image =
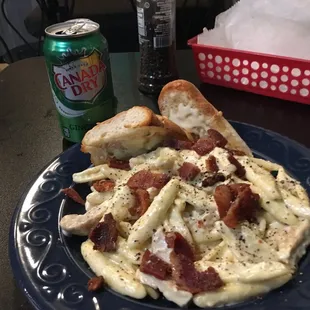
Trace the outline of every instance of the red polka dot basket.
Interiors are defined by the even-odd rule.
[[[310,61],[285,57],[280,57],[272,55],[249,52],[197,44],[197,36],[187,41],[193,50],[197,72],[202,82],[228,87],[272,97],[293,101],[306,104],[310,104]]]

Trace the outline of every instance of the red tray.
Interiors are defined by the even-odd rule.
[[[197,44],[197,36],[187,42],[192,48],[194,55],[197,72],[202,82],[228,87],[263,95],[306,104],[310,104],[310,61],[286,57],[281,57],[267,54],[257,53],[205,45]]]

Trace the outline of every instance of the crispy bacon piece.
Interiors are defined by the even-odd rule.
[[[174,248],[170,255],[172,266],[172,276],[175,281],[177,285],[180,289],[188,291],[194,294],[199,293],[205,291],[210,291],[215,290],[224,285],[218,274],[211,266],[207,271],[201,272],[197,271],[194,265],[194,253],[191,247],[186,240],[181,234],[177,233],[168,233],[166,236],[166,241],[169,248]]]
[[[230,187],[226,185],[221,185],[217,186],[214,192],[214,198],[217,205],[220,218],[221,219],[225,218],[230,207],[231,203],[233,199],[233,194]]]
[[[117,169],[126,170],[130,170],[130,165],[128,160],[118,160],[114,158],[110,158],[109,163],[108,162],[109,167]]]
[[[170,138],[172,139],[169,139],[164,142],[164,146],[172,148],[178,150],[191,149],[194,144],[192,141],[186,140],[181,140]]]
[[[202,156],[207,154],[211,152],[215,147],[220,147],[224,148],[228,142],[226,138],[221,134],[217,131],[213,129],[209,129],[207,132],[209,136],[201,138],[192,146],[192,149],[196,151],[197,154]]]
[[[244,177],[246,172],[245,169],[239,162],[232,154],[229,154],[228,158],[229,162],[235,166],[236,167],[236,171],[235,173],[238,177],[242,178]]]
[[[179,176],[183,179],[187,181],[191,181],[192,180],[200,173],[200,169],[195,165],[191,163],[187,162],[184,162],[182,166],[178,169]]]
[[[226,178],[225,177],[222,173],[216,173],[206,178],[202,181],[202,186],[205,187],[212,186],[219,182],[224,182]]]
[[[219,171],[219,166],[218,168],[217,162],[215,156],[211,155],[207,158],[206,163],[206,165],[208,170],[215,173]]]
[[[228,142],[226,138],[220,133],[217,131],[213,129],[210,129],[206,132],[208,133],[208,137],[212,140],[217,147],[225,147]]]
[[[144,253],[140,267],[140,270],[145,273],[153,276],[161,280],[165,280],[171,273],[171,269],[170,265],[154,254],[153,254],[148,250],[147,249]]]
[[[227,151],[233,155],[240,156],[245,156],[246,154],[246,153],[240,150],[232,149],[230,149],[226,148]]]
[[[237,196],[239,191],[245,190],[244,189],[249,187],[250,185],[246,183],[237,183],[235,184],[230,184],[229,186],[232,191],[232,192],[234,195],[234,200]]]
[[[179,289],[183,290],[188,291],[193,294],[204,292],[217,290],[224,285],[224,284],[220,277],[214,268],[210,267],[205,271],[201,272],[197,271],[192,260],[182,254],[177,255],[174,251],[170,255],[171,262],[173,267],[172,275]]]
[[[231,205],[229,210],[226,215],[224,223],[229,227],[233,228],[237,226],[239,222],[244,221],[242,220],[247,220],[251,222],[255,219],[255,214],[259,207],[259,195],[252,192],[249,186],[239,189],[238,193],[236,198]]]
[[[142,170],[131,176],[127,182],[128,187],[135,190],[136,189],[140,188],[145,190],[151,187],[156,187],[154,188],[160,189],[166,185],[169,181],[170,180],[170,176],[166,174],[162,173],[153,173],[150,171],[146,170]]]
[[[192,148],[197,154],[201,156],[205,155],[209,153],[214,149],[216,145],[214,143],[211,139],[207,137],[208,138],[200,138],[192,147]]]
[[[74,201],[82,205],[85,205],[85,201],[82,198],[76,191],[75,189],[71,188],[64,188],[62,191],[63,193]]]
[[[87,285],[88,289],[88,291],[94,292],[99,290],[103,287],[104,283],[104,278],[101,276],[97,277],[94,277],[89,280]]]
[[[115,186],[115,182],[112,180],[101,180],[94,182],[92,186],[94,187],[96,191],[100,192],[104,192],[111,191],[113,190]]]
[[[187,241],[180,233],[176,232],[171,232],[166,234],[165,238],[168,248],[172,248],[176,254],[182,254],[194,261],[194,252],[192,248]]]
[[[116,250],[116,243],[118,236],[117,223],[114,219],[112,214],[110,213],[109,213],[104,216],[104,220],[103,222],[99,222],[97,226],[93,229],[92,230],[89,235],[89,239],[94,243],[94,245],[93,249],[96,250],[103,252],[112,252]]]
[[[248,184],[241,183],[239,184],[225,185],[221,185],[216,188],[214,193],[214,197],[217,205],[220,217],[227,226],[231,228],[235,228],[241,222],[245,220],[252,221],[255,219],[255,214],[259,207],[259,195],[252,192]]]
[[[147,191],[143,189],[138,189],[132,193],[134,194],[134,195],[136,199],[135,205],[129,209],[130,214],[133,216],[141,217],[147,210],[151,203],[150,197],[148,191]]]

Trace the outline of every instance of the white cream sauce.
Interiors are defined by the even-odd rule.
[[[164,231],[178,231],[197,249],[200,260],[196,263],[198,269],[204,271],[211,265],[217,270],[227,284],[218,291],[194,295],[178,289],[173,281],[162,281],[138,271],[136,275],[138,282],[160,290],[166,298],[181,306],[186,305],[192,298],[199,307],[218,306],[239,302],[252,296],[264,293],[284,284],[291,278],[300,257],[305,253],[305,249],[310,241],[310,210],[309,199],[298,182],[289,177],[281,166],[264,161],[242,156],[236,157],[246,170],[246,179],[242,180],[235,176],[236,167],[229,162],[227,150],[216,148],[208,155],[200,156],[195,152],[190,150],[177,151],[166,147],[160,147],[154,151],[140,155],[130,160],[131,171],[124,171],[110,168],[106,165],[98,166],[73,175],[74,182],[84,183],[107,178],[115,180],[117,186],[112,194],[103,194],[93,191],[87,198],[87,213],[83,218],[85,226],[88,222],[88,214],[103,215],[111,211],[122,229],[124,238],[119,244],[118,254],[126,258],[134,266],[138,266],[141,258],[137,253],[141,253],[147,248],[169,264],[171,249],[167,248],[164,236]],[[228,182],[237,183],[244,182],[250,184],[252,191],[259,194],[262,210],[258,215],[256,224],[242,223],[235,229],[230,229],[220,220],[213,194],[215,187],[222,183],[206,188],[202,188],[202,180],[212,173],[207,170],[206,161],[211,154],[215,157],[219,170],[227,179],[224,184]],[[144,169],[168,174],[174,178],[160,191],[153,188],[148,189],[152,203],[147,212],[134,223],[127,209],[135,203],[129,189],[125,184],[134,173]],[[171,112],[171,120],[183,124],[186,129],[195,129],[198,134],[206,133],[209,127],[199,112],[180,104],[177,113]],[[201,170],[194,180],[186,182],[178,177],[178,170],[186,162],[192,163]],[[102,260],[97,252],[95,261],[87,257],[93,270],[99,271],[102,267],[99,262],[109,262],[109,258],[117,259],[112,255],[105,255]],[[116,281],[113,288],[125,294],[134,296],[133,290],[122,286],[117,287]],[[70,227],[73,232],[78,231],[79,217],[72,217],[76,221],[77,227],[72,222]],[[276,180],[269,172],[276,167],[280,171]],[[144,291],[140,286],[140,292],[136,298],[142,298]],[[109,275],[109,280],[119,275]],[[111,261],[111,273],[115,269]],[[133,283],[131,287],[137,287],[137,283]],[[139,256],[135,262],[135,255]],[[129,280],[131,275],[126,275]]]

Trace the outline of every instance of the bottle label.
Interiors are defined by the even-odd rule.
[[[163,0],[159,1],[147,0],[137,0],[137,15],[138,23],[139,39],[139,43],[141,44],[146,41],[150,42],[153,45],[155,49],[160,48],[167,47],[171,46],[175,38],[174,37],[175,7],[175,0]]]
[[[139,7],[137,7],[137,12],[138,28],[139,36],[146,37],[146,27],[144,17],[144,9]]]

